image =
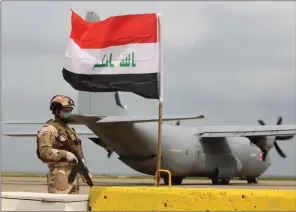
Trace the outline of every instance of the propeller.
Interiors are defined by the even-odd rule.
[[[286,140],[291,139],[295,136],[276,136],[274,142],[274,146],[276,150],[281,157],[286,158],[286,155],[281,149],[276,141],[277,140]],[[282,118],[280,115],[277,121],[276,125],[281,125],[282,123]],[[264,121],[260,119],[259,118],[258,123],[261,125],[266,125]],[[264,161],[267,153],[268,152],[264,152],[263,159]]]

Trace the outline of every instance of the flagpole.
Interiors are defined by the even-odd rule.
[[[159,50],[159,95],[159,107],[158,130],[158,144],[157,163],[157,167],[156,182],[156,186],[158,186],[160,182],[160,172],[157,172],[161,169],[161,165],[162,145],[162,123],[163,97],[163,58],[162,39],[161,22],[160,17],[162,14],[157,13],[158,26],[158,30]]]

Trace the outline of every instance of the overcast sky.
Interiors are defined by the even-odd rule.
[[[88,10],[96,11],[102,19],[118,14],[159,12],[163,13],[164,65],[165,70],[164,91],[164,114],[197,114],[202,113],[207,117],[203,120],[181,122],[190,125],[257,125],[257,119],[261,118],[269,124],[274,124],[280,114],[283,118],[283,124],[295,124],[296,93],[295,51],[296,3],[275,1],[263,2],[222,2],[214,1],[206,3],[197,1],[187,2],[158,2],[154,1],[110,2],[37,2],[10,2],[4,1],[1,6],[2,68],[1,66],[2,120],[38,120],[45,121],[50,118],[49,103],[51,97],[58,93],[69,95],[78,101],[78,92],[65,82],[61,74],[64,56],[70,32],[71,8],[83,18]],[[48,169],[36,157],[36,138],[10,138],[2,136],[2,171],[12,171],[44,172]],[[107,159],[106,152],[83,137],[85,154],[92,173],[136,173],[119,161],[115,155]],[[272,166],[265,174],[296,175],[296,139],[278,142],[287,155],[287,159],[281,159],[273,148],[272,150]],[[123,94],[123,101],[128,107],[128,114],[147,115],[157,115],[157,101],[147,100],[132,94]],[[16,132],[37,131],[40,125],[22,127],[16,125],[3,130]],[[104,109],[104,103],[97,101],[97,106]]]

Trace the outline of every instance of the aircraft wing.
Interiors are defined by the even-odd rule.
[[[157,122],[158,120],[158,116],[139,117],[137,116],[132,117],[126,116],[97,116],[91,115],[73,114],[72,119],[74,120],[68,124],[74,124],[90,126],[94,126],[95,124],[116,123],[136,123],[153,122]],[[194,116],[163,116],[162,121],[184,120],[197,119],[201,119],[205,117],[201,114],[202,115]],[[44,122],[40,121],[4,121],[1,123],[6,124],[44,124]],[[10,136],[36,136],[37,132],[27,133],[20,133],[16,132],[18,133],[3,133],[3,135]],[[80,135],[97,136],[92,132],[82,131],[82,132],[76,131]]]
[[[200,128],[198,133],[196,134],[202,137],[209,137],[207,138],[214,137],[242,137],[263,136],[270,136],[291,135],[296,135],[296,125],[261,125],[257,126],[208,126],[202,127]]]
[[[35,132],[14,132],[4,133],[2,134],[6,136],[21,137],[28,137],[37,136],[37,131]],[[85,135],[86,136],[96,136],[93,132],[89,131],[90,132],[84,131],[81,132],[79,131],[76,132],[80,135],[79,136]]]
[[[71,124],[84,124],[84,121],[91,122],[95,121],[98,123],[106,123],[127,122],[131,123],[152,122],[157,122],[158,120],[158,116],[96,116],[92,115],[74,114],[73,117],[73,121],[68,123]],[[196,119],[200,119],[204,118],[204,114],[199,114],[201,115],[194,116],[190,115],[186,116],[166,116],[162,117],[162,121],[166,121],[185,120]],[[28,120],[27,121],[23,120],[24,121],[3,121],[2,124],[45,124],[44,121],[40,121]]]
[[[158,116],[152,116],[144,117],[146,116],[141,117],[137,116],[133,117],[123,116],[107,116],[97,121],[97,123],[117,123],[121,122],[130,123],[135,123],[154,122],[158,122],[159,119]],[[197,116],[166,116],[162,118],[162,121],[169,121],[184,120],[201,119],[205,117],[203,115],[199,115]]]
[[[158,116],[95,116],[89,115],[75,114],[72,116],[73,122],[69,123],[72,124],[83,124],[87,125],[89,123],[94,123],[94,122],[99,124],[108,123],[135,123],[154,122],[158,122]],[[201,114],[202,115],[193,116],[187,115],[189,116],[166,116],[162,117],[162,121],[167,121],[184,120],[197,119],[201,119],[205,117]]]

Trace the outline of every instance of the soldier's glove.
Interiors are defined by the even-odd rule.
[[[78,160],[74,154],[70,152],[67,152],[66,159],[68,161],[72,161],[75,160],[78,164]]]

